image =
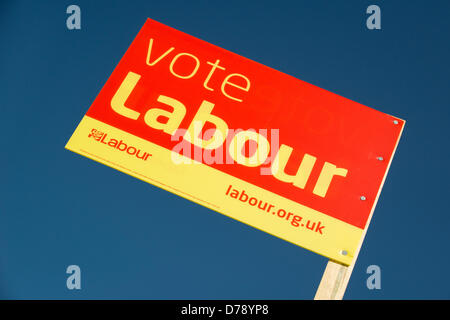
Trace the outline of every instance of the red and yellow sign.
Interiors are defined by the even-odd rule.
[[[347,265],[351,263],[378,196],[404,125],[404,121],[349,100],[154,21],[148,19],[91,106],[67,144],[66,148],[195,202],[273,235]]]

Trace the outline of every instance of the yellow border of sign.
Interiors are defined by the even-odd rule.
[[[356,252],[363,233],[361,229],[273,193],[201,163],[187,164],[177,164],[171,159],[172,151],[87,116],[85,115],[65,147],[70,150],[154,185],[246,224],[277,237],[347,265],[351,263]],[[294,227],[286,220],[257,208],[225,195],[227,189],[229,185],[270,203],[302,217],[302,221],[320,221],[324,227],[323,234],[301,227]],[[104,144],[89,136],[93,129],[106,133],[111,137],[122,140],[137,149],[144,150],[152,155],[145,161]],[[343,251],[347,251],[347,255],[342,255]]]

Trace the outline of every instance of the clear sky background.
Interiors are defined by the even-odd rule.
[[[177,0],[151,1],[2,1],[0,5],[0,153],[0,299],[312,299],[328,260],[327,259],[103,165],[63,149],[71,134],[137,33],[148,17],[345,97],[406,120],[406,126],[346,293],[345,299],[450,299],[450,280],[448,276],[450,228],[449,193],[450,43],[450,1],[367,1],[363,0],[319,1],[181,1]],[[367,30],[365,9],[373,3],[381,6],[382,30]],[[81,290],[68,290],[66,286],[66,267],[73,264],[81,267]],[[81,7],[81,30],[67,30],[66,9],[71,3]],[[381,290],[370,290],[366,287],[367,269],[371,264],[381,267]]]

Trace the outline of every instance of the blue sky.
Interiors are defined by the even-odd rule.
[[[1,1],[0,6],[0,34],[2,41],[0,53],[1,132],[0,237],[0,299],[309,299],[313,297],[327,262],[325,258],[257,230],[98,163],[65,150],[64,145],[138,31],[148,17],[360,103],[407,120],[406,126],[346,293],[345,299],[449,299],[450,295],[447,273],[450,218],[448,208],[449,110],[450,5],[448,1],[176,1],[59,1]],[[82,275],[82,290],[67,290],[65,269],[72,264],[80,265]],[[367,30],[365,9],[372,4],[380,5],[382,30]],[[81,30],[67,30],[66,25],[66,7],[76,3],[81,9]],[[381,267],[381,290],[370,290],[366,287],[367,267],[375,264]]]

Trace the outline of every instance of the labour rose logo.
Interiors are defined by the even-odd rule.
[[[96,129],[92,129],[90,135],[89,133],[88,137],[93,137],[95,140],[100,141],[101,139],[104,134],[103,132],[99,131]]]

